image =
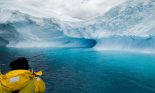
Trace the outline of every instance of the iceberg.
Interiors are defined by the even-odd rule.
[[[3,43],[0,44],[9,47],[89,47],[100,50],[105,49],[112,49],[117,50],[121,49],[128,50],[147,50],[151,51],[155,49],[155,10],[155,0],[129,0],[126,2],[124,2],[112,8],[107,12],[103,15],[98,16],[92,19],[87,20],[83,21],[64,21],[54,17],[38,17],[27,14],[20,11],[12,10],[10,9],[0,8],[0,39]]]

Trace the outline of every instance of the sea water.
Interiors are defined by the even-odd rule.
[[[23,56],[28,58],[30,62],[29,63],[32,69],[33,67],[34,71],[37,71],[41,70],[43,71],[43,75],[42,77],[46,83],[46,93],[155,93],[155,56],[154,54],[142,53],[126,52],[118,51],[96,51],[92,49],[78,48],[79,49],[73,48],[37,48],[20,49],[10,48],[1,48],[0,51],[0,62],[1,70],[5,73],[10,70],[9,67],[9,62],[10,62],[15,59]]]

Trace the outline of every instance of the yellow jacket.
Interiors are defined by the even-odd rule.
[[[20,91],[17,93],[44,93],[45,89],[45,84],[41,78],[35,76],[38,75],[42,75],[42,72],[41,71],[37,73],[29,71],[30,70],[15,70],[11,71],[5,74],[6,75],[0,74],[0,93],[12,93],[14,91],[18,91],[16,90]]]

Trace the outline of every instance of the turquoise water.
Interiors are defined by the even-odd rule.
[[[155,55],[151,54],[137,53],[128,52],[114,51],[95,51],[91,49],[77,49],[73,48],[71,49],[67,48],[61,49],[37,49],[33,48],[29,49],[21,49],[7,48],[5,49],[0,49],[0,58],[1,68],[3,72],[7,72],[9,69],[8,65],[10,61],[18,57],[23,56],[27,57],[29,59],[31,67],[36,71],[41,70],[43,70],[44,74],[42,78],[45,80],[47,86],[46,93],[155,93]]]

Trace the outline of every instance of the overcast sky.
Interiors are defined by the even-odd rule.
[[[111,8],[117,5],[126,1],[127,0],[0,0],[0,6],[6,8],[22,11],[21,12],[27,13],[34,16],[40,16],[49,17],[56,16],[60,17],[60,18],[65,20],[74,18],[75,19],[86,20],[100,15],[104,15],[104,13],[108,11]]]

